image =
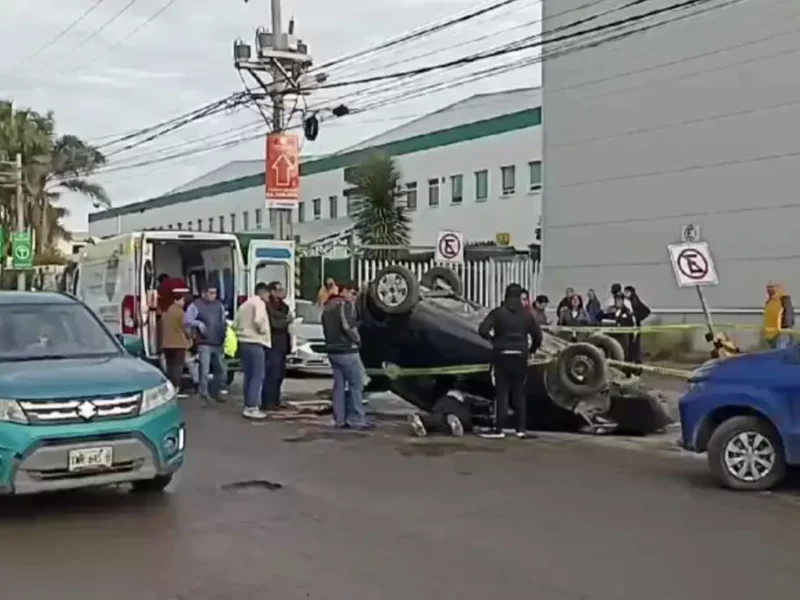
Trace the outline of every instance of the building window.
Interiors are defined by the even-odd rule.
[[[248,231],[249,229],[249,211],[243,211],[242,216],[242,227],[244,231]]]
[[[256,229],[261,229],[262,227],[263,220],[262,219],[262,209],[255,209],[255,225]]]
[[[501,167],[502,195],[513,195],[515,192],[515,167],[513,166],[505,166]]]
[[[434,179],[428,179],[428,205],[431,207],[435,207],[439,205],[439,179],[438,178]]]
[[[301,201],[298,205],[298,222],[304,222],[305,220],[305,202]]]
[[[219,232],[224,233],[225,231],[225,217],[223,216],[219,216]]]
[[[178,222],[176,227],[178,230],[182,230],[183,228],[183,224],[182,222]]]
[[[485,201],[488,197],[488,170],[481,170],[476,172],[475,173],[475,197],[476,201]]]
[[[529,190],[531,191],[540,190],[542,186],[542,165],[541,161],[533,161],[529,163],[529,175],[530,179]]]
[[[334,219],[338,218],[338,200],[337,196],[329,196],[329,207],[330,219]]]
[[[463,176],[459,174],[460,175],[451,176],[451,202],[455,204],[460,204],[463,200]]]
[[[415,211],[417,208],[417,182],[406,183],[406,206],[407,210],[411,211]]]
[[[321,218],[321,199],[317,198],[312,200],[313,220],[317,220]]]

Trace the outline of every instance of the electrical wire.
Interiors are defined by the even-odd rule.
[[[124,6],[98,28],[91,33],[75,46],[60,56],[61,59],[73,55],[74,53],[88,44],[115,22],[135,4],[140,0],[129,0]]]
[[[94,64],[114,50],[125,43],[132,38],[149,24],[154,21],[178,1],[176,0],[169,0],[155,12],[126,35],[120,38],[110,45],[106,49],[102,54],[98,54],[92,59],[84,63],[77,66],[73,72],[77,73],[81,72],[88,67]]]
[[[50,40],[45,44],[10,67],[1,71],[0,74],[6,74],[16,69],[39,56],[70,32],[100,6],[105,0],[96,0],[88,9]]]

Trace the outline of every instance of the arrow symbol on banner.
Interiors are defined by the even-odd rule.
[[[273,170],[275,177],[275,182],[278,187],[289,187],[292,178],[296,172],[296,168],[292,160],[289,159],[285,154],[281,153],[274,162],[271,168]]]

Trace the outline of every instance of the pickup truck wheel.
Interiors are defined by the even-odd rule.
[[[765,490],[773,487],[782,480],[786,472],[785,454],[780,437],[771,425],[759,417],[749,416],[738,416],[726,420],[715,429],[708,444],[707,456],[709,468],[722,485],[732,490],[755,491]]]
[[[607,359],[623,362],[625,358],[625,353],[623,348],[619,341],[605,334],[593,334],[586,339],[586,343],[592,344],[600,349]]]
[[[423,274],[420,279],[421,285],[430,289],[434,290],[441,287],[442,283],[455,295],[460,297],[463,293],[463,282],[457,273],[451,269],[446,267],[436,266],[430,269]]]
[[[158,475],[151,479],[132,482],[133,491],[137,493],[151,494],[163,492],[167,486],[171,483],[173,477],[171,473],[167,475]]]
[[[607,384],[606,359],[602,351],[594,345],[586,343],[576,343],[568,346],[560,352],[556,360],[556,376],[558,386],[568,393],[579,398],[590,396],[601,390]]]
[[[385,315],[402,315],[411,311],[420,298],[420,285],[411,271],[398,265],[392,265],[378,271],[368,289],[369,299],[374,307],[381,313]]]

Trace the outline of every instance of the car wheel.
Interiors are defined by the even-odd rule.
[[[445,423],[452,434],[456,435],[452,423],[448,420],[448,416],[453,416],[461,423],[461,432],[457,435],[462,435],[466,431],[471,431],[473,426],[471,413],[468,406],[458,398],[450,393],[436,400],[432,408],[432,413],[444,417]]]
[[[167,486],[171,483],[173,477],[171,473],[167,475],[159,475],[151,479],[145,480],[141,480],[132,482],[133,492],[140,493],[150,494],[163,492]]]
[[[624,361],[625,357],[625,353],[623,348],[619,341],[605,334],[593,334],[586,339],[586,343],[592,344],[601,350],[607,359],[618,361]]]
[[[411,271],[401,266],[393,265],[380,270],[369,286],[369,298],[374,307],[382,313],[389,315],[401,315],[410,312],[419,300],[420,294],[420,288],[419,284]]]
[[[707,455],[709,467],[718,480],[727,488],[735,490],[756,491],[769,489],[781,481],[786,473],[786,465],[784,451],[781,439],[770,423],[758,417],[750,416],[738,416],[726,420],[715,429],[709,441]]]
[[[421,285],[432,290],[443,287],[448,288],[455,295],[460,297],[463,293],[463,282],[457,273],[451,269],[446,267],[436,266],[425,272],[420,279]]]
[[[568,346],[558,355],[556,365],[556,374],[558,386],[569,394],[578,397],[584,397],[592,395],[600,391],[607,384],[606,359],[600,349],[593,345],[586,343],[576,343]]]

